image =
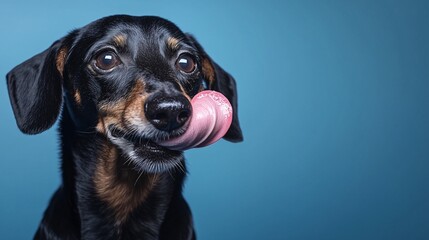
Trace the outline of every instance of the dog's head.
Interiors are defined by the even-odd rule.
[[[178,136],[186,130],[192,110],[189,100],[197,93],[205,89],[211,89],[223,93],[232,103],[234,110],[233,123],[224,138],[232,142],[242,141],[242,136],[237,116],[237,98],[235,80],[213,61],[193,37],[184,33],[172,23],[159,17],[137,17],[118,15],[100,19],[82,28],[76,30],[54,43],[51,47],[14,68],[7,76],[8,89],[17,124],[21,131],[28,134],[37,134],[51,127],[57,119],[62,107],[67,111],[76,131],[101,133],[110,141],[139,162],[144,162],[140,158],[162,159],[167,162],[176,159],[181,153],[163,148],[154,143],[158,140]]]

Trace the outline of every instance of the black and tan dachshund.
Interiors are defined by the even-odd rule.
[[[166,149],[154,143],[159,139],[177,136],[183,132],[192,110],[189,99],[206,88],[222,92],[230,100],[234,109],[233,122],[224,139],[234,142],[242,141],[242,135],[237,116],[237,100],[235,80],[212,60],[192,36],[184,33],[172,23],[164,19],[152,16],[138,17],[123,15],[117,15],[100,19],[70,33],[56,42],[43,52],[20,64],[7,74],[7,82],[11,103],[19,129],[26,134],[37,134],[50,128],[61,114],[59,124],[62,165],[62,183],[53,196],[35,235],[36,239],[196,239],[190,210],[182,195],[182,187],[186,172],[183,152]]]

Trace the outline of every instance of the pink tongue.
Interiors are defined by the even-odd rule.
[[[230,127],[232,120],[232,107],[227,98],[219,92],[206,90],[208,91],[203,91],[197,94],[191,101],[193,112],[187,131],[182,135],[178,137],[164,141],[158,142],[158,144],[173,150],[184,150],[192,148],[207,146],[215,142],[224,136]]]

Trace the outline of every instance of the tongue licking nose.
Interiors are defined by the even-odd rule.
[[[227,98],[219,92],[206,90],[199,93],[191,100],[192,108],[192,114],[188,128],[183,135],[163,141],[157,142],[160,145],[173,150],[186,150],[191,148],[202,147],[212,144],[224,136],[230,127],[232,120],[232,107]]]

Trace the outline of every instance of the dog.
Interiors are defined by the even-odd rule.
[[[6,76],[10,100],[18,128],[25,134],[37,134],[50,128],[59,117],[58,131],[60,136],[62,183],[51,199],[33,239],[196,239],[191,212],[182,194],[182,187],[186,173],[183,152],[167,149],[156,144],[157,140],[180,136],[186,129],[192,110],[189,100],[199,92],[207,89],[220,92],[228,98],[234,109],[233,121],[224,139],[233,142],[240,142],[243,138],[237,115],[237,92],[234,78],[213,61],[193,36],[182,32],[174,23],[156,16],[142,16],[114,15],[97,20],[83,27],[72,31],[64,37],[56,41],[47,49],[15,67]]]

